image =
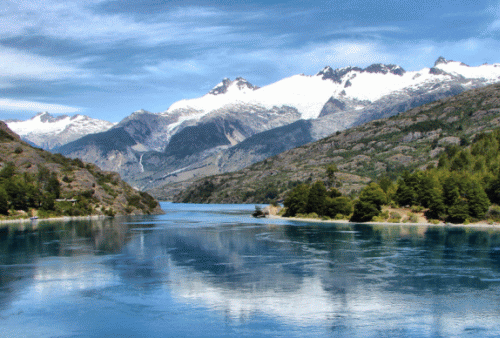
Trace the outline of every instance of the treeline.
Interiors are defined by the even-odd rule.
[[[334,188],[327,190],[322,182],[316,182],[311,186],[303,184],[296,187],[285,197],[286,216],[315,213],[319,216],[335,218],[344,217],[356,222],[365,222],[380,216],[383,205],[424,210],[427,218],[456,223],[476,221],[495,216],[500,213],[500,208],[493,208],[493,214],[490,209],[491,204],[500,204],[500,130],[498,129],[490,133],[479,134],[471,145],[464,144],[448,146],[439,158],[437,165],[429,164],[425,170],[417,170],[412,173],[406,172],[395,182],[384,176],[376,182],[372,182],[361,191],[357,199],[352,200],[343,196]]]
[[[0,214],[8,215],[10,210],[15,211],[20,210],[27,211],[31,208],[49,211],[54,209],[56,199],[60,197],[61,186],[56,173],[50,172],[47,168],[40,166],[37,174],[35,175],[25,172],[21,174],[17,173],[15,165],[9,162],[0,170]]]
[[[76,197],[76,201],[70,202],[68,201],[56,202],[57,199],[61,198],[61,185],[56,172],[52,172],[43,165],[38,165],[38,170],[34,175],[27,172],[19,173],[13,163],[7,162],[0,171],[0,215],[16,216],[20,211],[28,213],[31,210],[36,210],[37,214],[42,217],[57,216],[81,216],[93,214],[92,203],[96,202],[93,190],[76,192],[72,197]],[[66,166],[73,165],[83,168],[83,163],[77,159],[75,160],[67,160]],[[69,183],[69,178],[65,175],[62,180]],[[108,210],[111,217],[113,212]]]

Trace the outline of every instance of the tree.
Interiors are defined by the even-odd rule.
[[[353,214],[350,221],[359,222],[364,222],[372,220],[373,217],[379,215],[381,210],[381,206],[386,202],[386,197],[384,192],[377,183],[372,182],[362,190],[360,194],[359,201],[355,203]]]
[[[372,182],[361,191],[359,199],[363,201],[369,202],[375,205],[376,205],[376,207],[380,209],[382,205],[386,203],[386,196],[384,192],[377,183],[373,182]]]
[[[357,201],[354,207],[354,211],[352,216],[350,220],[352,222],[367,222],[371,221],[374,217],[379,215],[380,214],[380,210],[378,209],[376,205],[370,202],[360,200],[358,201]]]
[[[429,199],[428,210],[425,215],[429,218],[436,219],[440,219],[445,217],[446,209],[445,204],[444,206],[443,198],[442,194],[440,190],[436,188],[433,188],[429,193]]]
[[[412,187],[407,185],[402,179],[398,183],[398,188],[394,197],[397,203],[401,206],[409,206],[413,205],[416,199],[416,194]]]
[[[469,218],[469,210],[467,202],[465,199],[459,197],[455,202],[453,205],[448,208],[448,215],[447,220],[453,223],[462,223]]]
[[[333,186],[336,180],[336,174],[338,171],[337,165],[333,163],[329,165],[328,165],[326,169],[326,172],[327,176],[330,186]]]
[[[308,200],[309,186],[305,184],[300,184],[294,188],[286,197],[284,201],[284,205],[286,209],[285,216],[290,217],[294,216],[299,213],[306,213],[306,207]]]
[[[10,162],[6,163],[0,172],[0,178],[5,179],[9,179],[13,177],[16,171],[16,168],[13,162]]]
[[[483,218],[488,209],[491,204],[485,191],[480,183],[476,180],[468,179],[466,183],[466,190],[465,192],[468,204],[469,211],[469,215],[475,218]]]
[[[53,195],[56,199],[60,197],[60,183],[57,177],[57,173],[52,172],[50,175],[46,185],[45,189],[48,193]]]
[[[325,211],[325,215],[330,217],[334,217],[339,214],[346,216],[351,214],[353,210],[353,206],[351,201],[348,197],[340,196],[334,198],[326,197],[325,206],[326,204]]]
[[[325,206],[327,191],[322,181],[318,181],[313,184],[309,190],[306,207],[306,212],[311,213],[313,212],[319,215],[324,215],[325,211]]]
[[[0,188],[0,214],[8,214],[8,196],[5,190],[1,186]]]

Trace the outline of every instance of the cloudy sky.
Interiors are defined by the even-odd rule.
[[[313,75],[327,65],[337,68],[350,65],[364,67],[374,63],[391,63],[400,65],[408,71],[431,66],[439,56],[476,66],[485,63],[500,63],[500,1],[449,1],[398,1],[394,0],[372,1],[345,0],[329,1],[297,0],[277,1],[267,0],[227,1],[177,0],[173,1],[145,0],[128,1],[122,0],[0,0],[0,119],[26,119],[41,111],[57,114],[83,114],[116,122],[138,109],[145,109],[154,112],[164,111],[177,100],[202,96],[225,77],[242,76],[254,85],[263,86],[289,76],[301,73]]]

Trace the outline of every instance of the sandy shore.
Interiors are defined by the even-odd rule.
[[[486,222],[481,222],[465,224],[440,223],[436,224],[424,222],[415,223],[403,222],[398,223],[386,222],[369,222],[359,223],[351,222],[347,220],[326,220],[307,218],[285,217],[274,215],[268,215],[265,217],[272,219],[279,219],[284,220],[305,222],[314,223],[330,223],[359,224],[382,225],[392,225],[415,226],[438,227],[458,227],[481,228],[493,228],[500,229],[500,223],[496,223],[490,224]]]

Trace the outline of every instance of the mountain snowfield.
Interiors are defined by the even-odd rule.
[[[326,102],[332,97],[340,100],[357,102],[355,109],[360,111],[370,103],[381,99],[385,96],[404,91],[413,91],[431,84],[443,84],[460,79],[465,88],[475,86],[478,79],[483,86],[500,80],[500,64],[490,65],[486,64],[476,67],[470,67],[462,63],[439,58],[433,68],[427,68],[417,71],[406,71],[399,66],[376,64],[364,69],[353,67],[347,67],[335,70],[327,66],[315,76],[296,75],[279,81],[261,88],[254,87],[244,79],[238,77],[234,82],[226,78],[209,93],[199,98],[179,101],[170,106],[168,110],[160,115],[169,116],[183,112],[176,125],[189,120],[198,120],[216,110],[253,105],[268,109],[275,107],[287,106],[296,108],[301,115],[301,119],[315,119],[319,117]]]
[[[78,139],[83,136],[104,131],[116,124],[106,121],[92,118],[82,115],[69,116],[65,115],[55,117],[46,112],[38,114],[32,118],[24,121],[14,120],[5,121],[9,128],[26,140],[36,145],[45,149],[52,149],[67,143]]]

